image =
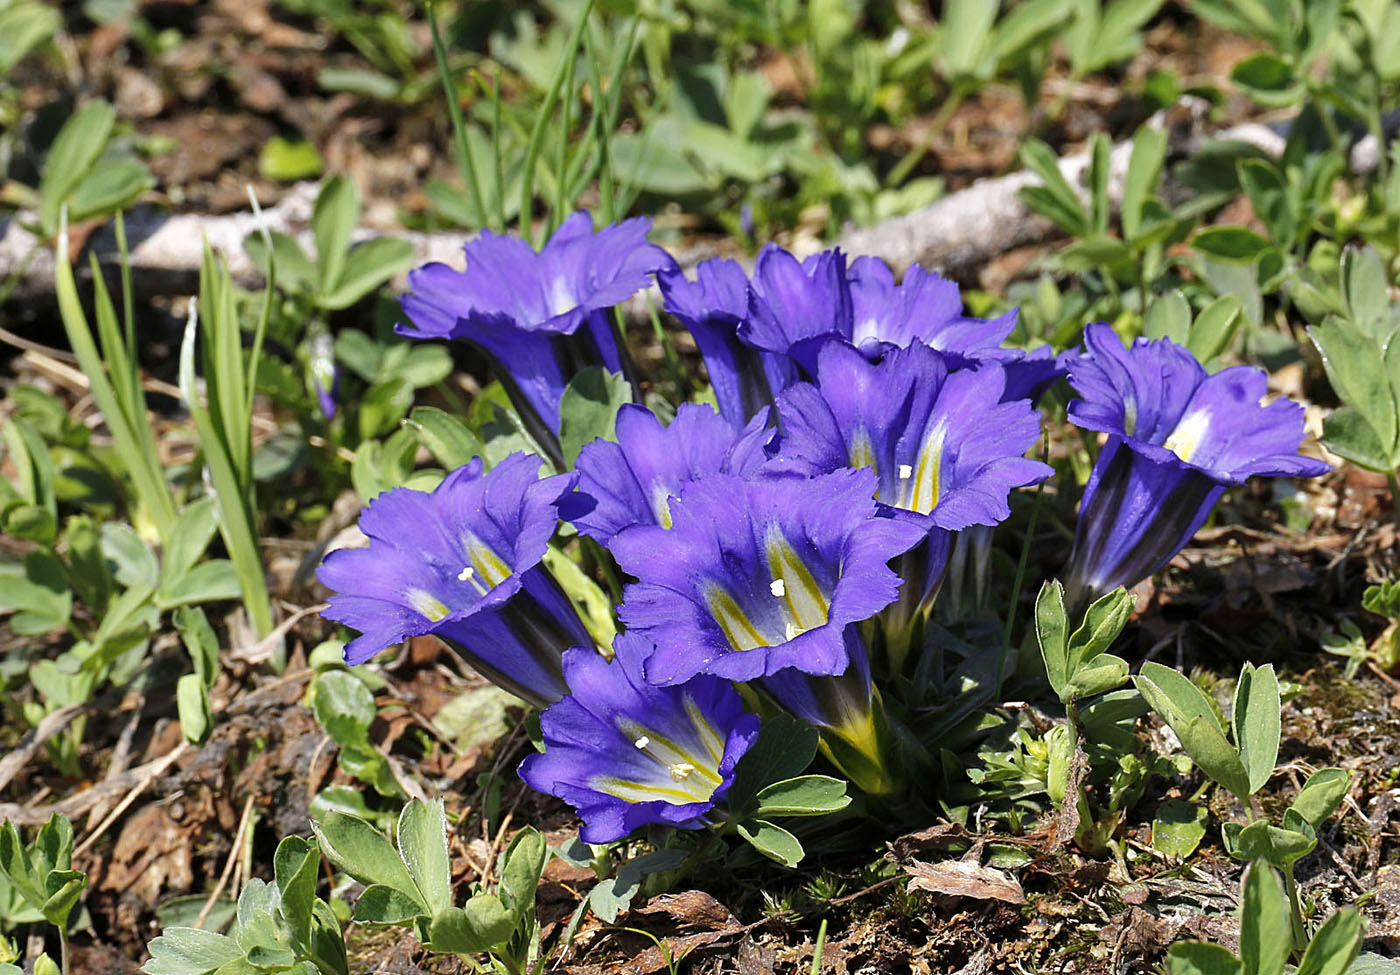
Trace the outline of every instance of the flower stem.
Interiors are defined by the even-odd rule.
[[[1397,479],[1397,472],[1393,470],[1387,473],[1387,478],[1393,510],[1397,527],[1400,527],[1400,480]]]

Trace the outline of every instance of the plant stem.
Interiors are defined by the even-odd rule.
[[[1010,649],[1016,609],[1021,593],[1028,561],[1029,551],[1038,516],[1043,493],[1043,481],[1037,487],[1014,579],[1004,627],[1001,651],[998,657],[995,681],[995,699],[999,701],[1005,674],[1005,668]],[[1048,460],[1048,439],[1043,440],[1042,461]]]
[[[1397,479],[1397,471],[1393,470],[1387,474],[1387,478],[1396,524],[1400,528],[1400,479]]]
[[[66,917],[65,923],[57,926],[58,928],[60,947],[60,967],[61,975],[69,975],[69,944],[68,935],[66,929]]]

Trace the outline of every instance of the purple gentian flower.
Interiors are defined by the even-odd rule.
[[[892,351],[875,364],[850,345],[831,343],[820,352],[815,383],[798,383],[779,394],[778,409],[784,435],[773,467],[810,476],[846,467],[868,467],[878,475],[878,501],[904,512],[926,527],[958,530],[975,524],[994,525],[1008,517],[1011,490],[1044,480],[1054,469],[1023,456],[1040,434],[1040,416],[1025,399],[1004,403],[1005,374],[993,362],[951,372],[942,355],[921,343]]]
[[[964,316],[958,285],[915,264],[908,268],[900,284],[895,285],[891,268],[877,257],[860,257],[851,263],[849,273],[853,318],[848,339],[869,357],[876,358],[889,349],[921,344],[942,352],[954,368],[974,363],[979,353],[1000,349],[1000,344],[1015,327],[1018,312],[1014,309],[991,321]]]
[[[746,478],[765,461],[764,446],[771,437],[765,409],[739,434],[708,405],[682,404],[670,426],[664,426],[648,408],[624,405],[616,418],[616,442],[597,439],[582,448],[575,467],[580,475],[576,494],[569,495],[561,509],[564,520],[573,522],[580,532],[607,546],[616,534],[637,524],[671,526],[670,503],[684,484],[709,474],[730,473]]]
[[[867,619],[896,598],[900,579],[885,564],[920,541],[925,529],[908,521],[877,517],[875,476],[872,471],[847,469],[818,477],[751,480],[719,474],[689,483],[671,505],[672,529],[640,525],[615,537],[610,548],[622,569],[639,580],[626,588],[619,614],[628,627],[649,637],[659,648],[647,664],[647,679],[662,686],[681,683],[702,672],[742,682],[794,667],[811,674],[839,674],[849,665],[843,634],[847,624]]]
[[[333,592],[323,616],[361,631],[343,650],[347,664],[361,664],[382,649],[412,636],[433,634],[456,648],[482,675],[535,706],[544,706],[565,694],[560,659],[565,648],[592,642],[568,597],[540,563],[557,526],[559,498],[573,487],[575,474],[538,479],[540,459],[517,452],[486,473],[479,458],[450,474],[432,493],[397,487],[376,497],[360,517],[360,527],[370,539],[368,547],[332,551],[317,571],[317,578]]]
[[[816,384],[796,383],[779,396],[778,409],[784,436],[771,468],[812,475],[847,467],[873,468],[878,478],[877,499],[923,528],[928,536],[919,546],[901,555],[894,566],[905,582],[897,601],[882,614],[890,665],[897,672],[909,650],[913,624],[931,609],[946,566],[951,532],[977,525],[995,525],[1009,516],[1009,495],[1014,489],[1044,480],[1054,469],[1023,456],[1040,434],[1040,415],[1026,400],[1004,401],[1005,376],[1000,366],[988,362],[950,372],[943,355],[920,343],[889,351],[881,361],[872,363],[856,348],[831,342],[819,354]]]
[[[1006,376],[1006,385],[1002,401],[1025,399],[1037,404],[1054,383],[1068,374],[1070,363],[1077,355],[1077,349],[1056,355],[1049,345],[1043,345],[1029,351],[1020,349],[1001,349],[987,357],[1000,364]]]
[[[667,309],[691,332],[703,360],[722,416],[736,429],[743,429],[760,411],[773,405],[774,391],[790,381],[791,367],[785,355],[764,352],[739,338],[739,326],[748,318],[749,292],[747,276],[738,262],[716,257],[697,265],[695,282],[688,281],[680,268],[659,271],[656,277]]]
[[[852,301],[844,253],[835,249],[812,255],[802,262],[780,247],[769,243],[758,256],[750,285],[748,317],[739,327],[738,334],[743,341],[769,353],[787,357],[809,375],[815,372],[817,355],[822,347],[833,339],[850,339],[852,324]],[[782,387],[799,377],[791,369]]]
[[[486,231],[465,245],[467,268],[461,273],[441,263],[431,263],[410,273],[410,289],[401,302],[412,324],[398,326],[399,333],[414,338],[454,338],[470,341],[490,357],[530,432],[556,455],[560,400],[567,382],[583,367],[598,366],[630,376],[633,370],[624,346],[618,345],[610,310],[649,284],[650,275],[675,264],[664,250],[647,242],[650,219],[634,218],[593,233],[590,215],[579,211],[566,219],[539,253],[527,241]]]
[[[563,658],[569,693],[539,716],[545,751],[525,758],[519,774],[535,790],[560,797],[576,807],[584,823],[580,836],[587,844],[617,841],[641,826],[654,823],[689,829],[705,826],[705,816],[724,798],[732,783],[737,762],[758,737],[759,718],[743,710],[741,697],[727,681],[703,675],[676,686],[659,687],[646,682],[643,664],[654,649],[650,642],[634,633],[617,636],[611,663],[590,648],[570,649]]]
[[[1296,453],[1304,435],[1304,408],[1283,397],[1266,404],[1267,374],[1250,366],[1231,367],[1209,376],[1188,350],[1168,340],[1137,340],[1126,350],[1109,325],[1100,322],[1085,329],[1086,353],[1070,364],[1070,381],[1082,398],[1070,402],[1068,416],[1080,427],[1108,435],[1085,489],[1067,573],[1072,601],[1081,605],[1119,586],[1131,586],[1159,570],[1189,542],[1227,486],[1240,484],[1252,476],[1318,476],[1330,470],[1329,464]]]

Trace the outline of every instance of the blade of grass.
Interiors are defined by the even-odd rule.
[[[179,386],[196,426],[219,513],[219,529],[234,565],[245,605],[257,637],[265,637],[273,628],[271,606],[254,528],[254,516],[248,496],[243,490],[227,448],[209,412],[201,401],[196,387],[194,362],[199,323],[198,300],[192,297],[180,353]],[[214,274],[211,260],[206,260],[201,274]]]
[[[243,421],[250,431],[258,368],[267,329],[270,320],[276,285],[276,269],[275,248],[251,184],[246,189],[264,246],[268,264],[263,307],[255,328],[248,365],[245,389],[246,394]]]
[[[533,243],[533,199],[536,170],[543,145],[545,130],[561,93],[566,77],[572,75],[573,64],[578,52],[582,36],[595,0],[585,0],[578,19],[565,45],[563,57],[544,100],[535,119],[528,144],[523,174],[519,228],[522,238]]]
[[[168,537],[176,519],[175,504],[157,457],[142,451],[139,437],[121,406],[98,351],[78,294],[68,252],[66,208],[62,215],[55,256],[55,290],[65,333],[82,370],[86,374],[94,400],[112,433],[118,456],[132,480],[138,505],[151,521],[162,542]]]
[[[453,84],[433,2],[427,2],[426,9],[438,72],[443,87],[456,145],[459,165],[464,183],[470,195],[480,223],[486,225],[489,219],[484,203],[480,185],[467,137],[456,88]],[[499,234],[504,232],[504,219],[496,229]]]
[[[575,197],[571,196],[568,175],[572,162],[569,147],[571,131],[573,124],[572,111],[576,94],[575,79],[578,57],[566,57],[567,69],[564,90],[566,94],[561,99],[562,120],[559,126],[559,137],[556,160],[555,179],[555,192],[547,221],[548,237],[552,235],[562,221],[564,214]],[[581,20],[586,25],[579,34],[587,51],[590,32],[586,26],[589,15],[586,11]],[[577,151],[579,155],[587,152],[587,132],[582,144]]]

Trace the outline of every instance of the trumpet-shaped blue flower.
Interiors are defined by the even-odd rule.
[[[565,692],[560,661],[565,648],[592,642],[570,601],[539,563],[557,526],[559,499],[573,486],[574,474],[538,479],[539,458],[516,453],[485,474],[480,458],[452,473],[431,493],[401,487],[377,496],[361,516],[360,527],[370,539],[368,547],[336,550],[318,568],[318,579],[334,592],[323,615],[360,631],[344,648],[346,663],[360,664],[388,646],[412,636],[432,634],[455,646],[483,676],[539,707],[559,698]]]
[[[560,399],[567,382],[582,368],[594,365],[631,375],[631,365],[624,348],[617,345],[609,310],[648,285],[650,275],[675,265],[667,252],[645,240],[651,221],[637,217],[593,233],[590,215],[581,211],[567,218],[539,253],[522,239],[485,232],[465,245],[467,268],[462,273],[440,263],[429,264],[410,273],[410,289],[401,302],[412,324],[399,326],[400,333],[413,338],[451,338],[467,340],[480,348],[493,362],[516,407],[538,438],[551,445],[558,433]]]
[[[1108,435],[1084,492],[1067,575],[1075,602],[1085,602],[1119,586],[1131,586],[1162,568],[1197,532],[1226,486],[1240,484],[1252,476],[1317,476],[1330,469],[1328,464],[1296,453],[1304,435],[1303,408],[1283,397],[1266,404],[1267,376],[1262,370],[1240,366],[1209,375],[1189,351],[1168,340],[1137,340],[1126,350],[1109,325],[1100,323],[1085,329],[1086,353],[1070,364],[1070,381],[1081,397],[1069,405],[1069,418],[1079,426]]]
[[[1016,326],[1017,313],[1014,309],[991,321],[964,316],[958,285],[917,265],[910,266],[899,285],[895,284],[892,271],[880,258],[860,257],[851,263],[849,273],[853,320],[847,338],[870,358],[877,358],[889,349],[921,344],[940,351],[954,368],[974,363],[993,350],[1001,353],[1000,344]]]
[[[658,687],[645,680],[645,660],[654,651],[650,641],[630,632],[617,637],[611,663],[587,647],[567,651],[563,663],[569,694],[540,714],[545,751],[525,758],[519,774],[533,789],[559,797],[576,807],[584,823],[580,836],[587,843],[608,843],[622,838],[641,826],[654,823],[696,829],[731,787],[736,764],[757,738],[759,719],[743,710],[741,698],[731,685],[717,677],[699,676],[677,686]]]
[[[779,396],[778,409],[784,435],[774,467],[811,476],[845,467],[871,468],[877,475],[877,498],[886,505],[902,510],[927,528],[957,530],[976,524],[995,525],[1009,515],[1008,495],[1015,488],[1039,482],[1054,472],[1046,465],[1023,456],[1040,434],[1039,415],[1026,400],[1003,402],[1005,373],[993,363],[950,372],[942,355],[919,343],[890,352],[874,364],[853,347],[832,343],[820,352],[815,382],[792,385]]]
[[[598,439],[583,447],[575,466],[580,475],[577,493],[570,495],[561,509],[564,519],[573,522],[580,532],[608,546],[616,534],[637,524],[671,527],[670,502],[685,484],[704,476],[721,472],[747,477],[765,461],[764,446],[770,438],[766,408],[739,434],[708,405],[682,404],[670,426],[663,426],[649,409],[628,404],[619,411],[616,422],[616,442]]]
[[[739,328],[749,315],[749,279],[738,262],[716,257],[697,265],[695,282],[689,281],[679,268],[660,271],[656,277],[667,309],[691,332],[705,365],[721,415],[736,429],[742,429],[763,410],[772,406],[775,389],[781,389],[790,378],[791,367],[785,356],[765,352],[740,339]]]
[[[740,338],[761,350],[790,359],[794,366],[811,373],[815,368],[816,357],[821,348],[832,339],[850,339],[852,324],[852,301],[845,256],[838,248],[815,254],[800,262],[790,252],[770,243],[758,254],[751,283],[748,317],[739,328]],[[794,369],[789,369],[782,386],[799,377]]]
[[[924,528],[902,520],[877,517],[874,473],[848,469],[818,477],[750,480],[719,474],[686,484],[671,505],[672,529],[640,525],[615,537],[610,549],[623,569],[639,581],[626,589],[619,616],[630,628],[649,637],[659,648],[647,664],[647,679],[661,685],[679,684],[702,672],[742,682],[792,667],[814,674],[840,674],[849,664],[843,634],[847,624],[869,618],[896,598],[900,581],[885,563],[921,540]]]

